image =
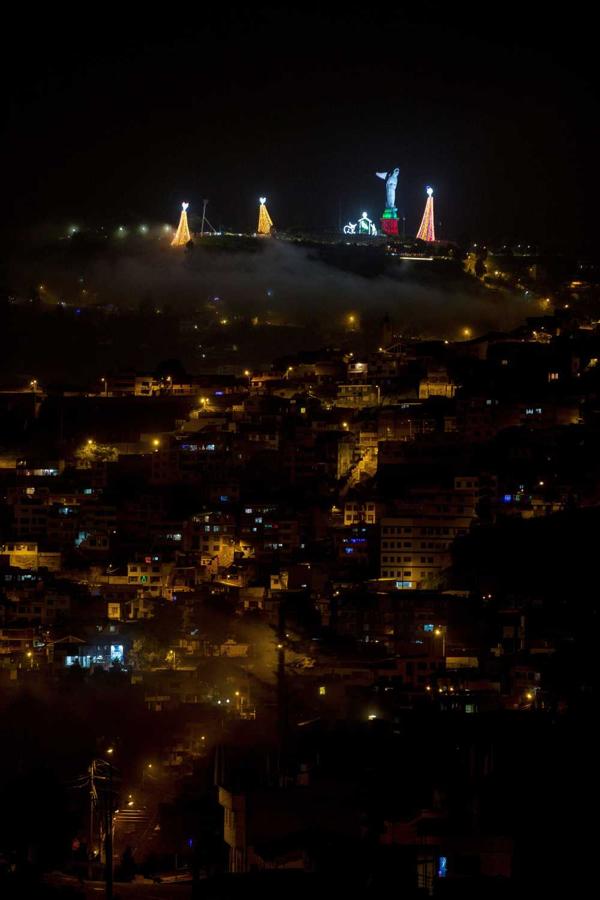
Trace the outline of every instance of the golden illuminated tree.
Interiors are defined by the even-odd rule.
[[[433,188],[427,186],[427,198],[425,209],[419,230],[416,237],[427,242],[435,242],[434,207],[433,192]]]
[[[273,223],[268,212],[265,204],[266,202],[266,197],[261,197],[260,200],[259,214],[257,234],[266,236],[270,235],[273,227]]]
[[[184,202],[182,204],[182,210],[178,227],[174,237],[171,243],[171,246],[185,246],[190,242],[191,238],[187,218],[187,209],[190,203]]]

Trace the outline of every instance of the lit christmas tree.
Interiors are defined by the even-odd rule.
[[[433,189],[428,186],[427,191],[428,198],[426,204],[423,216],[419,230],[417,234],[417,238],[429,242],[435,241],[434,208],[433,193]]]
[[[273,223],[265,205],[266,201],[266,197],[261,197],[260,200],[259,216],[258,223],[257,234],[265,236],[270,235],[273,227]]]
[[[190,203],[184,202],[182,204],[182,210],[178,227],[170,246],[185,246],[190,242],[191,238],[187,218],[187,209]]]

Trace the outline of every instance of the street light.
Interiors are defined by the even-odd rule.
[[[434,630],[434,634],[437,638],[441,636],[442,640],[442,656],[445,660],[446,652],[446,627],[436,627]]]

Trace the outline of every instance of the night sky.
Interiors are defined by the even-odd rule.
[[[203,197],[210,198],[209,217],[216,226],[254,228],[258,195],[267,194],[272,219],[281,227],[331,227],[366,210],[378,216],[384,200],[383,185],[373,173],[399,165],[398,207],[406,216],[409,234],[417,229],[428,183],[434,185],[443,238],[530,240],[552,245],[594,249],[597,192],[595,170],[598,153],[596,54],[591,23],[550,18],[547,4],[538,15],[505,4],[468,11],[461,5],[422,5],[410,14],[378,4],[326,14],[301,5],[293,13],[248,5],[240,10],[202,4],[198,20],[187,6],[161,6],[159,15],[141,6],[130,20],[116,7],[87,8],[79,20],[55,8],[42,14],[23,12],[13,30],[5,32],[4,83],[9,92],[4,171],[8,185],[5,225],[72,221],[76,223],[176,221],[180,200],[187,199],[197,211]]]

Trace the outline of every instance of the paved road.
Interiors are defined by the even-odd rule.
[[[172,897],[176,900],[190,900],[192,889],[191,884],[155,884],[150,881],[136,881],[132,883],[115,883],[113,891],[114,900],[129,898],[133,900],[167,900]],[[83,886],[76,878],[57,874],[48,876],[47,881],[56,886],[68,886],[82,892],[87,900],[101,900],[105,895],[105,886],[103,882],[84,882]]]

